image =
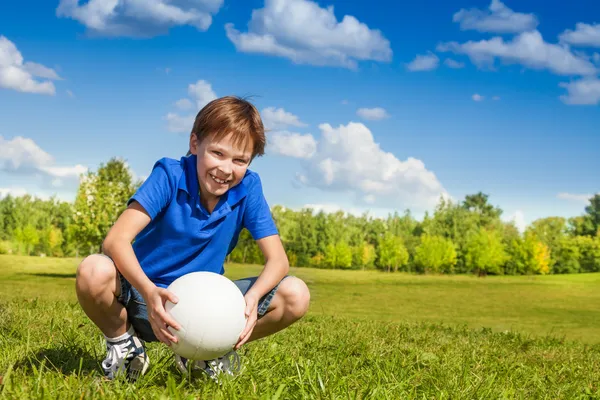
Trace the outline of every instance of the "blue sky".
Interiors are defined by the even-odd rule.
[[[185,155],[191,120],[200,107],[215,96],[232,95],[251,96],[270,130],[267,155],[251,165],[261,176],[269,204],[298,208],[306,205],[381,215],[410,208],[419,219],[443,195],[458,200],[479,191],[489,194],[492,203],[501,207],[507,220],[516,217],[520,225],[551,214],[568,217],[582,214],[588,196],[600,190],[600,78],[600,18],[600,4],[593,1],[564,2],[552,1],[423,1],[399,6],[394,2],[280,0],[232,2],[226,0],[114,1],[39,0],[33,3],[11,2],[0,7],[0,195],[30,193],[44,197],[54,194],[65,200],[74,199],[78,174],[116,156],[126,159],[136,177],[146,177],[156,159]]]

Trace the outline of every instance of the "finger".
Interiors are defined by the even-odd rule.
[[[236,351],[238,349],[247,342],[251,335],[252,331],[252,328],[245,336],[241,338],[241,340],[237,343],[236,347]]]
[[[169,342],[168,344],[170,344],[170,342],[175,343],[177,343],[177,337],[175,336],[165,327],[160,329],[162,334]]]
[[[256,316],[251,316],[247,321],[246,325],[245,325],[244,329],[240,335],[240,338],[242,338],[248,335],[249,331],[251,331],[254,327],[257,321]]]
[[[168,299],[170,301],[175,304],[179,301],[178,297],[172,292],[167,290],[164,290],[163,294],[164,293]]]
[[[165,311],[159,311],[158,314],[164,324],[171,327],[176,330],[180,330],[180,325]]]

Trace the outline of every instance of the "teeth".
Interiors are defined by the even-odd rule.
[[[217,182],[217,183],[222,184],[226,183],[227,181],[219,179],[213,175],[211,173],[211,178]]]

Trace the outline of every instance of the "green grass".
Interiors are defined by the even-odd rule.
[[[171,352],[161,344],[148,345],[153,367],[136,385],[121,381],[106,382],[101,379],[99,364],[104,355],[103,343],[98,331],[85,316],[76,302],[73,285],[77,260],[0,256],[0,398],[93,398],[110,399],[133,398],[348,399],[399,399],[404,398],[433,399],[518,398],[577,399],[600,398],[600,274],[539,277],[441,277],[386,274],[375,272],[314,270],[310,269],[291,271],[308,283],[313,295],[309,315],[285,331],[266,339],[246,345],[241,352],[245,370],[241,376],[220,386],[208,380],[189,381],[180,376],[173,365]],[[227,276],[234,278],[259,273],[260,266],[227,266]]]

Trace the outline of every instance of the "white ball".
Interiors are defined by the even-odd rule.
[[[241,291],[231,280],[219,274],[210,272],[193,272],[180,277],[171,283],[167,289],[175,294],[179,300],[175,305],[168,300],[165,305],[165,309],[180,326],[179,332],[169,326],[170,332],[178,339],[178,343],[172,343],[171,348],[175,353],[188,359],[197,360],[210,360],[223,356],[233,348],[246,324],[246,318],[244,314],[246,303]]]

